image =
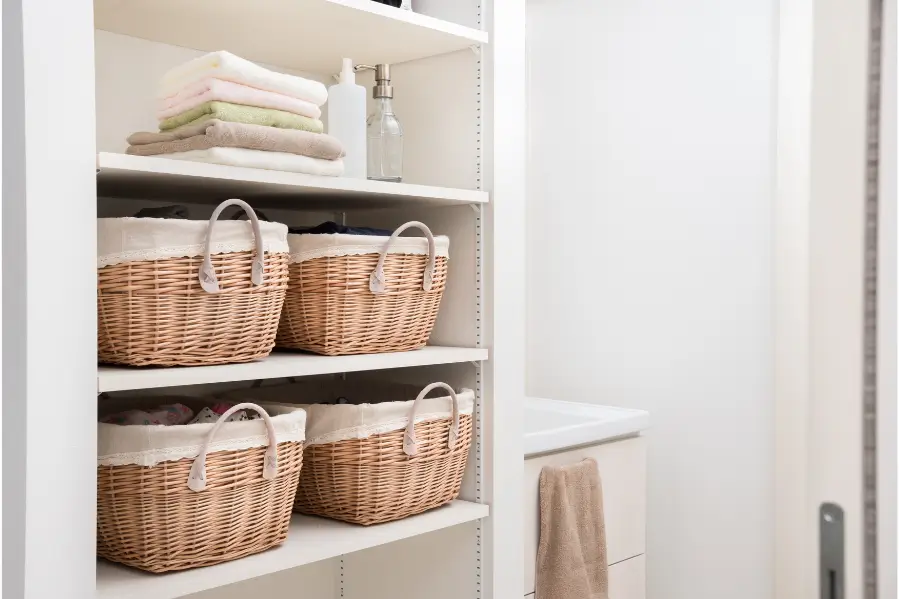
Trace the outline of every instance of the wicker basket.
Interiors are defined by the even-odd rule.
[[[214,424],[200,424],[171,427],[99,425],[100,454],[98,458],[97,555],[106,559],[152,572],[166,572],[216,564],[260,552],[280,544],[286,539],[295,492],[301,468],[304,414],[297,409],[272,417],[259,405],[244,403],[232,407]],[[166,434],[181,435],[180,439],[196,442],[192,447],[152,447],[177,455],[187,453],[194,456],[145,466],[148,451],[102,453],[105,440],[108,449],[124,442],[132,448],[146,446],[146,439]],[[256,410],[264,420],[225,423],[228,416],[240,409]],[[223,427],[231,427],[228,444],[215,438]],[[222,445],[243,449],[217,450]],[[240,438],[241,432],[249,432],[252,436]],[[263,421],[265,433],[260,435]]]
[[[405,427],[371,435],[329,442],[319,442],[321,438],[313,439],[311,430],[304,457],[305,463],[296,496],[295,509],[300,512],[365,525],[377,524],[407,517],[445,504],[458,497],[469,451],[472,433],[472,413],[460,414],[459,399],[451,387],[443,383],[433,383],[423,389],[411,404]],[[416,410],[427,394],[435,388],[446,389],[452,401],[452,417],[428,417],[416,424]],[[368,404],[361,406],[340,405],[330,406],[307,406],[309,426],[317,426],[313,419],[331,417],[330,412],[373,408]],[[471,391],[465,391],[466,399],[474,399]]]
[[[441,298],[446,284],[449,240],[440,236],[438,244],[426,225],[418,222],[410,222],[401,226],[389,237],[337,235],[288,235],[291,252],[289,272],[290,279],[276,342],[278,347],[304,350],[326,355],[364,354],[414,350],[426,345],[436,320]],[[421,229],[428,238],[397,238],[401,233],[412,226]]]
[[[227,200],[217,207],[207,226],[200,222],[156,219],[100,219],[100,245],[114,248],[115,253],[102,254],[98,270],[98,357],[100,362],[141,366],[207,365],[250,361],[265,357],[272,350],[288,281],[286,227],[275,223],[265,223],[264,234],[252,209],[241,200]],[[213,240],[213,229],[222,210],[231,205],[238,205],[250,215],[255,242],[249,237],[250,225],[240,222],[221,223],[230,234],[242,238],[237,241]],[[131,251],[127,243],[134,239],[144,243],[140,251]],[[166,245],[154,245],[161,236],[166,238]],[[153,259],[130,259],[135,255]]]

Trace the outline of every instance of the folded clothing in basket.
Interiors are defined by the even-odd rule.
[[[181,219],[189,219],[189,213],[187,207],[182,205],[170,205],[172,206],[154,207],[143,208],[133,215],[136,218],[158,218]]]
[[[367,227],[352,227],[338,224],[332,221],[327,221],[313,227],[289,227],[288,232],[291,234],[340,234],[355,235],[378,236],[384,236],[389,237],[393,231]]]
[[[150,218],[173,219],[189,219],[189,211],[187,207],[183,205],[170,205],[168,206],[143,208],[133,215],[133,218]],[[272,222],[260,211],[256,210],[257,217],[262,221]],[[242,213],[239,212],[229,220],[239,220]]]
[[[218,403],[210,407],[203,407],[190,422],[190,424],[207,423],[213,423],[218,421],[223,414],[236,404],[226,403]],[[235,422],[248,420],[252,420],[260,418],[259,414],[250,410],[239,410],[227,418],[226,422]]]
[[[180,403],[162,405],[157,408],[152,408],[144,410],[133,409],[115,413],[102,418],[101,422],[108,424],[125,425],[161,425],[166,426],[217,422],[221,416],[236,404],[224,402],[220,402],[209,406],[205,406],[196,413],[184,404]],[[258,413],[248,410],[239,410],[227,418],[226,422],[232,422],[259,419]]]
[[[145,410],[132,409],[108,415],[102,418],[100,422],[119,425],[173,425],[184,424],[190,421],[194,415],[193,410],[181,403],[163,405]]]

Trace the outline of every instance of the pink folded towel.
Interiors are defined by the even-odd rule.
[[[289,153],[327,160],[336,160],[345,155],[340,141],[331,136],[304,131],[249,124],[227,122],[211,119],[200,125],[186,125],[175,130],[161,133],[139,132],[129,136],[127,154],[146,156],[162,155],[195,150],[207,150],[213,148],[239,148]]]
[[[205,78],[183,88],[175,95],[159,100],[157,118],[161,121],[184,112],[209,101],[221,101],[263,108],[272,108],[317,119],[322,115],[319,107],[308,101],[278,93],[259,89],[238,83],[214,78]]]

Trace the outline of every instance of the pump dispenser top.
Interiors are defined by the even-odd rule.
[[[390,64],[378,64],[374,66],[360,64],[355,67],[355,71],[366,70],[371,70],[375,71],[375,86],[373,87],[372,96],[374,99],[383,98],[393,98],[393,88],[390,83]]]

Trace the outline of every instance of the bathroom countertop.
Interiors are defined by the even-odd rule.
[[[526,398],[524,420],[524,445],[525,457],[567,449],[573,447],[601,443],[617,438],[635,435],[649,426],[649,413],[645,411],[592,404],[569,402],[538,398]]]

